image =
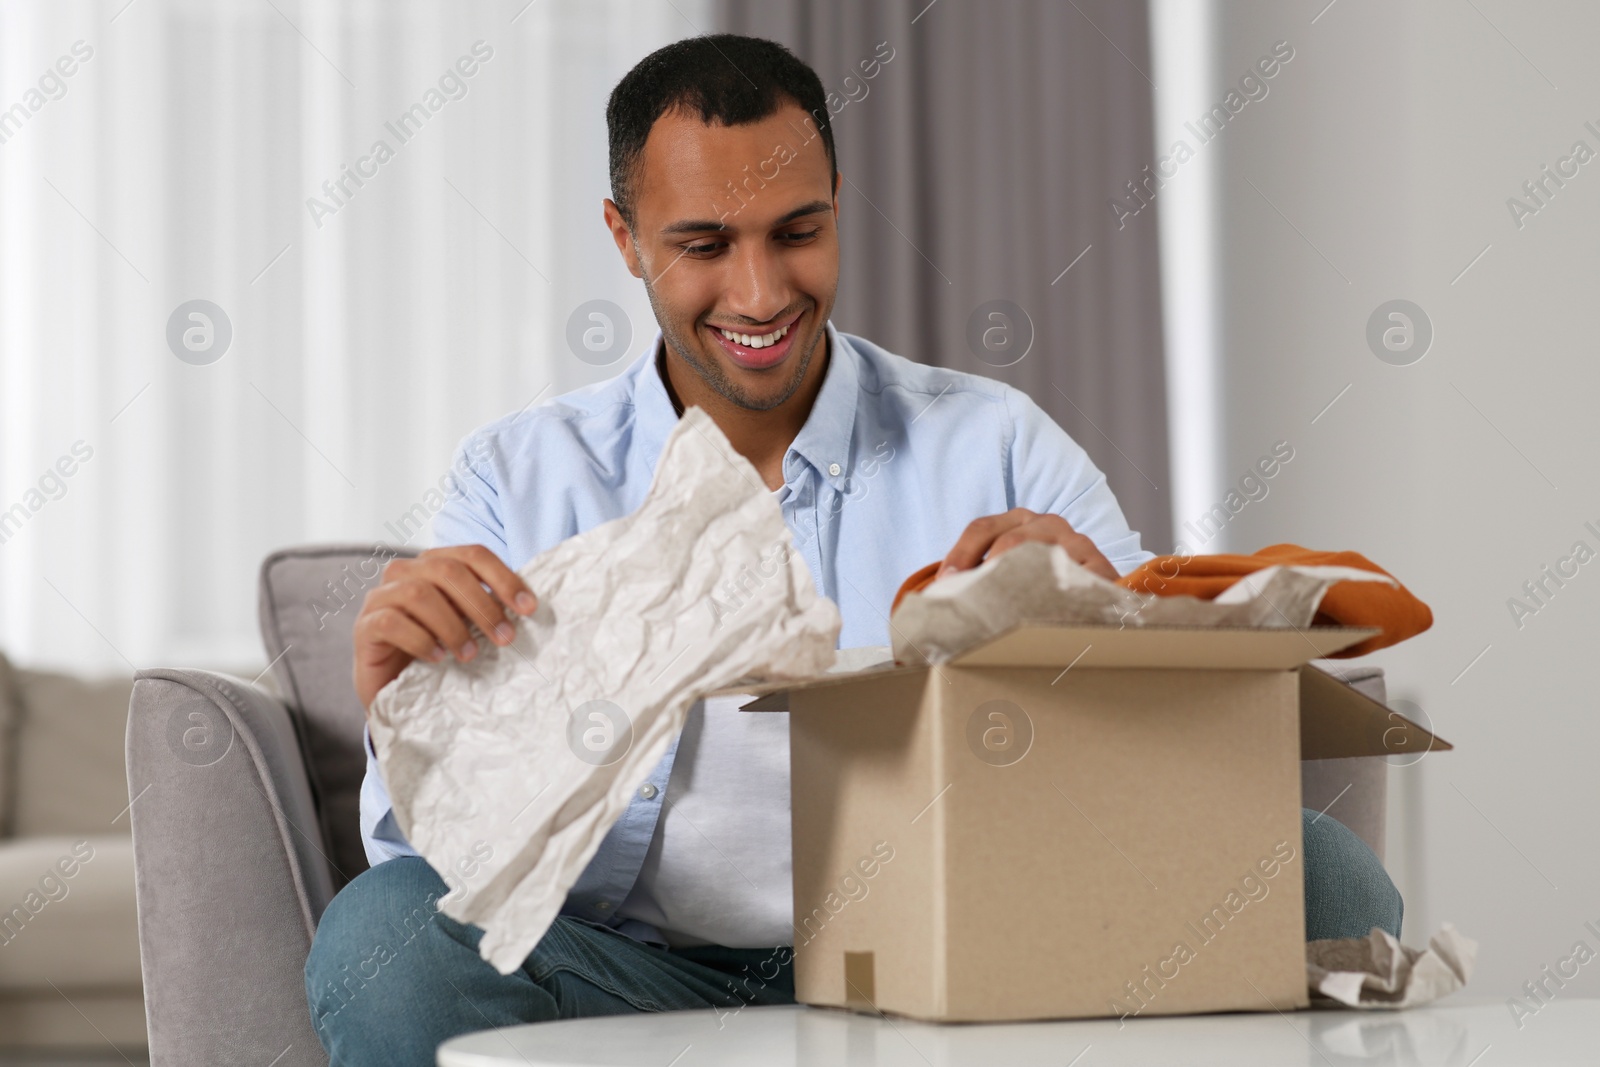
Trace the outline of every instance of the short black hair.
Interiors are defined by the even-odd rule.
[[[718,34],[684,39],[658,49],[636,64],[613,89],[606,108],[612,198],[630,227],[633,223],[632,188],[640,158],[651,128],[662,115],[675,109],[698,114],[707,125],[715,121],[728,126],[754,123],[775,113],[785,102],[793,102],[807,112],[820,131],[833,174],[838,165],[825,91],[815,71],[781,44],[767,39],[731,34]]]

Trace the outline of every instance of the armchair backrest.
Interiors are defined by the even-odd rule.
[[[262,637],[274,676],[290,710],[317,810],[317,814],[335,891],[368,867],[360,837],[359,796],[366,763],[362,742],[364,711],[353,689],[353,625],[367,591],[376,586],[389,559],[415,556],[417,550],[370,542],[292,547],[271,554],[261,566],[258,608]]]

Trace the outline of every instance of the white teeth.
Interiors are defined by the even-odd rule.
[[[748,347],[758,349],[773,345],[783,338],[791,327],[786,326],[770,334],[764,335],[753,335],[737,333],[724,329],[718,328],[725,338]]]

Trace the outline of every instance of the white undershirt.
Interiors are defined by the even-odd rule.
[[[749,695],[711,697],[691,707],[677,750],[661,814],[637,882],[618,910],[618,916],[650,923],[672,947],[709,943],[738,948],[758,948],[793,944],[791,876],[788,713],[738,711]]]
[[[789,714],[781,712],[742,712],[737,709],[751,699],[747,694],[709,698],[691,707],[678,745],[661,815],[637,881],[617,915],[654,925],[671,947],[711,943],[740,949],[773,947],[793,944],[790,803]],[[833,671],[849,671],[892,664],[892,651],[885,645],[840,650]]]

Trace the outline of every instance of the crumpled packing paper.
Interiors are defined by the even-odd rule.
[[[1030,542],[1016,546],[966,571],[958,572],[906,596],[893,616],[891,629],[895,659],[906,664],[939,664],[1026,621],[1065,624],[1136,626],[1204,626],[1222,628],[1303,628],[1310,625],[1325,592],[1337,582],[1349,580],[1395,582],[1386,576],[1361,569],[1332,566],[1271,566],[1243,577],[1211,601],[1188,596],[1160,596],[1133,591],[1100,577],[1071,559],[1063,546]]]
[[[412,663],[377,696],[370,713],[370,731],[397,822],[411,844],[455,888],[439,905],[444,914],[485,929],[479,953],[505,975],[517,968],[540,940],[604,837],[682,728],[689,706],[712,690],[743,681],[813,676],[833,667],[841,619],[835,604],[818,595],[777,505],[751,464],[736,452],[703,409],[689,408],[667,441],[645,501],[634,514],[593,528],[536,557],[519,572],[539,600],[535,614],[516,621],[516,640],[504,649],[480,638],[480,654],[470,662]]]
[[[1306,943],[1307,981],[1314,1002],[1373,1010],[1399,1010],[1429,1003],[1464,987],[1472,975],[1478,945],[1445,922],[1423,950],[1404,946],[1386,931],[1375,927],[1366,938],[1321,940]]]

